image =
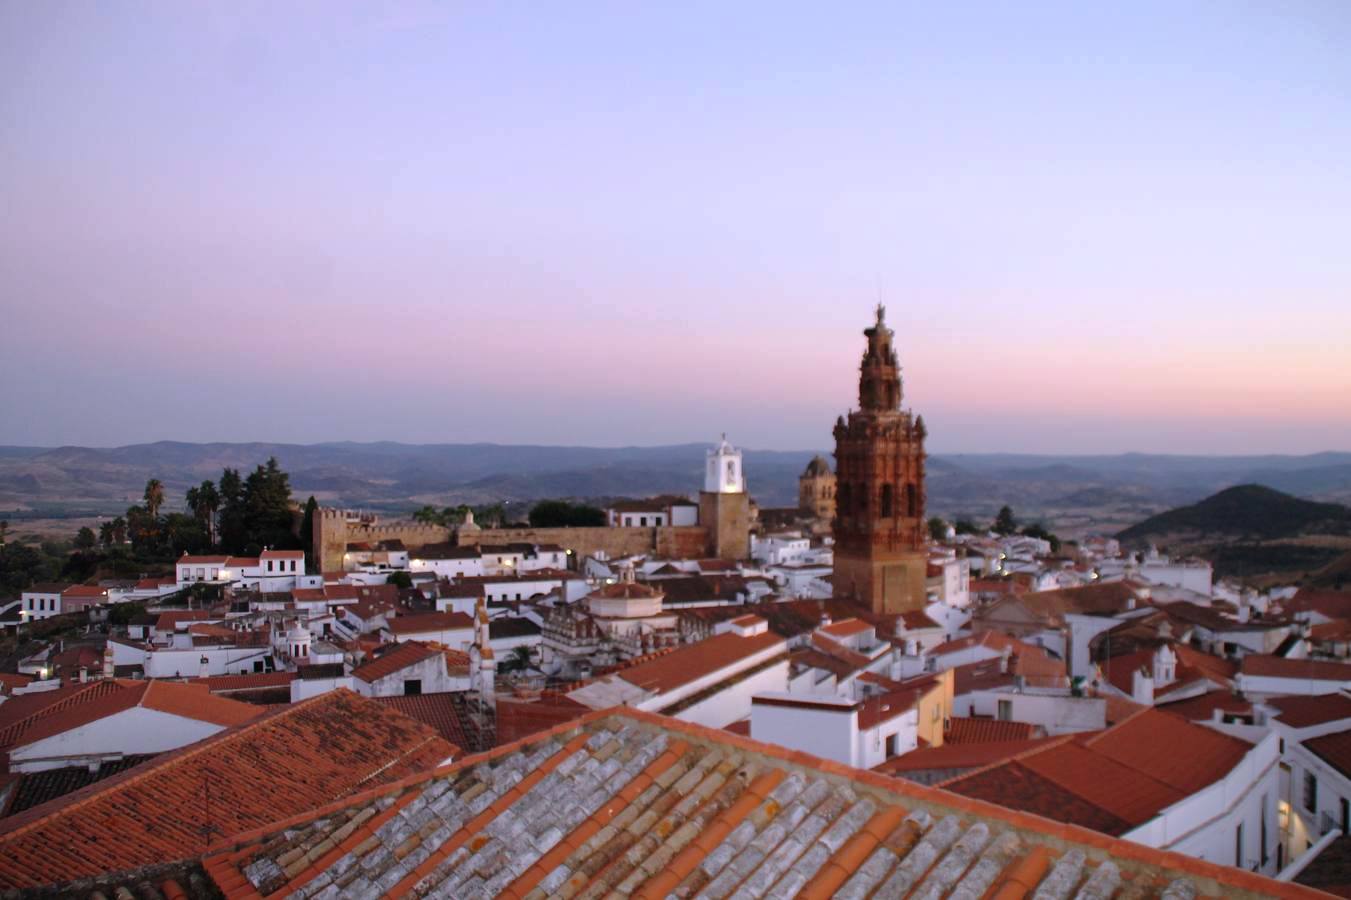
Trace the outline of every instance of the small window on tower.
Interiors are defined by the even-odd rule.
[[[736,475],[735,470],[735,462],[730,460],[727,463],[727,478],[729,483],[734,483]]]
[[[892,484],[884,484],[882,487],[881,500],[881,516],[888,519],[894,515],[894,489]]]

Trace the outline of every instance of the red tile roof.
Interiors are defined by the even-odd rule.
[[[1317,696],[1293,696],[1272,698],[1266,701],[1266,705],[1273,707],[1278,711],[1274,718],[1293,728],[1303,728],[1344,719],[1351,719],[1351,696],[1342,693]]]
[[[1334,767],[1345,777],[1351,778],[1351,728],[1343,731],[1309,739],[1302,741],[1304,747]]]
[[[472,742],[465,729],[456,705],[457,695],[443,692],[439,693],[416,695],[402,695],[372,698],[377,702],[392,708],[409,717],[430,726],[442,737],[458,748],[455,755],[461,755],[460,751],[472,746]]]
[[[0,742],[6,749],[27,744],[80,727],[137,706],[181,717],[228,727],[251,721],[261,713],[259,707],[212,695],[204,686],[158,681],[133,681],[116,679],[94,682],[73,693],[61,702],[48,707],[8,729]]]
[[[744,637],[731,631],[677,649],[656,658],[621,671],[618,676],[628,683],[647,690],[662,693],[672,691],[693,681],[706,677],[747,657],[775,647],[787,651],[787,641],[771,632]]]
[[[65,589],[62,593],[62,599],[75,598],[105,598],[108,594],[108,589],[103,587],[92,585],[74,585]]]
[[[1118,835],[1151,819],[1170,806],[1227,775],[1252,748],[1248,743],[1151,707],[1143,710],[1109,729],[1061,743],[1049,744],[987,770],[952,779],[942,785],[949,790],[1024,810],[1034,811]],[[1047,807],[1048,797],[1057,801]]]
[[[1066,736],[971,743],[945,743],[938,747],[923,747],[886,761],[873,769],[879,773],[898,775],[908,772],[940,770],[966,770],[991,766],[1032,750],[1046,746],[1051,742],[1067,740]]]
[[[407,641],[395,645],[388,651],[353,670],[353,676],[367,683],[371,683],[412,665],[442,654],[443,648],[416,641]]]
[[[438,612],[396,616],[387,620],[387,628],[395,634],[412,634],[426,632],[471,629],[475,626],[473,619],[464,613],[454,612]]]
[[[821,631],[834,637],[841,638],[846,638],[875,630],[873,625],[858,619],[845,619],[822,627]]]
[[[995,742],[1026,741],[1037,736],[1038,726],[1028,723],[1005,721],[987,718],[959,717],[954,716],[950,720],[944,735],[944,744],[965,744]]]
[[[1228,690],[1213,690],[1199,696],[1164,704],[1158,704],[1157,709],[1179,715],[1191,721],[1197,722],[1213,720],[1215,711],[1219,710],[1231,715],[1248,716],[1252,715],[1252,703],[1237,697]]]
[[[276,711],[7,819],[0,820],[0,889],[26,888],[163,863],[203,853],[211,841],[270,824],[366,788],[389,783],[426,770],[451,756],[455,748],[430,728],[380,704],[342,689]]]
[[[1247,676],[1332,681],[1351,681],[1351,664],[1309,659],[1291,659],[1261,654],[1250,654],[1242,658],[1240,673]]]

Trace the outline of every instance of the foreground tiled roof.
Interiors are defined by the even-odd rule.
[[[30,808],[63,796],[88,785],[117,774],[153,758],[153,754],[127,756],[117,760],[103,762],[95,771],[84,765],[51,769],[19,776],[10,801],[3,815],[14,815]]]
[[[455,748],[427,726],[346,690],[337,690],[294,705],[156,759],[0,822],[0,889],[32,887],[188,858],[203,853],[212,840],[269,824],[369,787],[388,783],[439,764],[452,756]]]
[[[1226,776],[1252,748],[1248,743],[1165,712],[1146,707],[1123,722],[1106,730],[1051,743],[997,766],[944,782],[943,787],[961,794],[1052,817],[1117,836],[1152,819],[1164,809]]]
[[[213,881],[229,898],[398,896],[559,898],[596,897],[941,897],[1025,896],[1042,886],[1049,896],[1136,896],[1315,897],[1308,889],[1138,845],[751,741],[739,736],[627,709],[594,714],[546,733],[223,842],[202,864]]]

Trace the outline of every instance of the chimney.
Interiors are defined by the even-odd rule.
[[[199,677],[204,678],[209,677],[209,658],[205,655],[201,655],[199,662]]]
[[[102,663],[102,677],[105,679],[112,679],[115,673],[114,656],[114,652],[111,642],[107,642],[104,647]]]
[[[1154,690],[1153,679],[1145,673],[1143,669],[1137,669],[1132,676],[1132,701],[1147,706],[1154,706]]]
[[[1245,624],[1249,622],[1251,615],[1251,607],[1249,597],[1245,594],[1240,599],[1238,607],[1238,623]]]
[[[88,667],[81,666],[79,670],[79,682],[83,684],[88,682]]]
[[[1006,673],[1009,671],[1010,661],[1012,654],[1012,649],[1011,645],[1006,645],[1001,651],[999,666],[1000,673]]]

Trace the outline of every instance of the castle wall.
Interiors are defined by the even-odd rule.
[[[314,519],[314,544],[321,572],[343,570],[343,557],[348,543],[400,540],[411,550],[427,544],[450,542],[487,545],[520,542],[559,545],[581,556],[604,552],[612,557],[639,554],[649,554],[677,558],[702,557],[708,540],[706,528],[699,526],[677,526],[638,528],[587,527],[583,528],[524,528],[480,529],[457,537],[451,528],[408,521],[395,521],[373,524],[349,520],[341,510],[321,509]]]

